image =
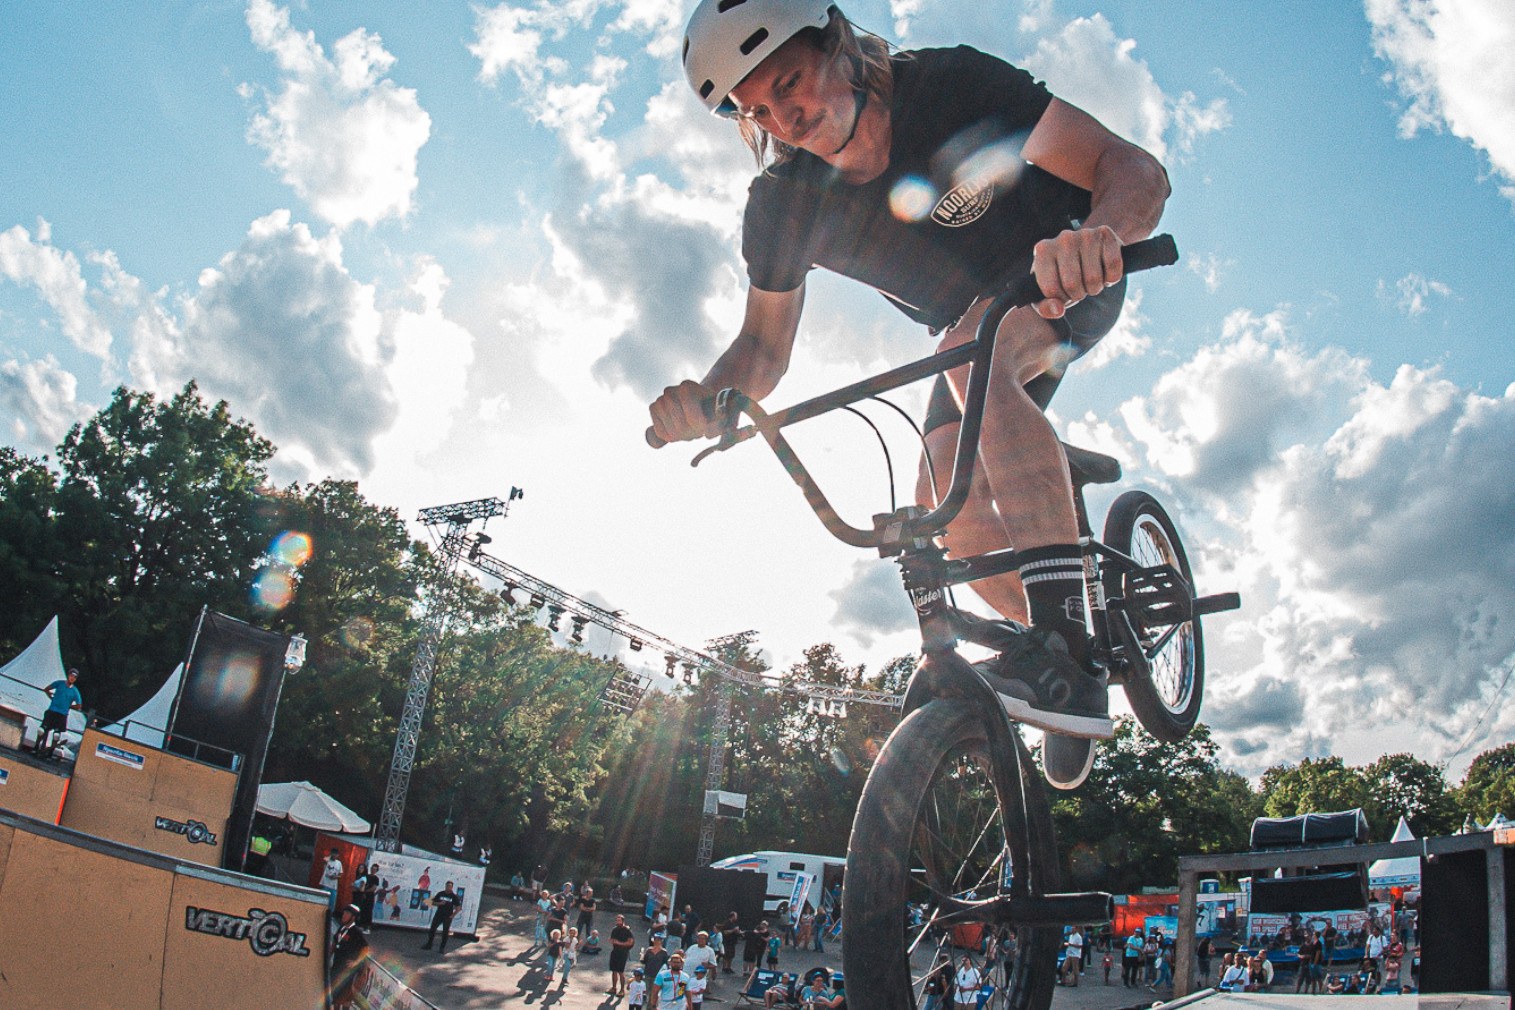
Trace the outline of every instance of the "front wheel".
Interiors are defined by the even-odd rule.
[[[1017,733],[1013,735],[1019,782],[998,782],[993,775],[983,711],[963,699],[939,699],[911,713],[890,736],[865,784],[852,830],[844,882],[843,963],[849,1005],[870,1010],[910,1010],[923,1004],[932,972],[953,972],[964,954],[995,984],[992,1006],[1009,1010],[1046,1010],[1051,1001],[1060,935],[1052,927],[1019,928],[1011,955],[986,965],[984,949],[1012,949],[990,923],[945,919],[944,902],[1058,891],[1059,872],[1050,812],[1038,772]]]
[[[1104,541],[1109,547],[1133,558],[1140,567],[1136,572],[1111,559],[1102,567],[1105,597],[1124,601],[1119,613],[1110,613],[1114,633],[1125,649],[1129,664],[1124,686],[1127,698],[1138,719],[1152,736],[1164,742],[1178,742],[1194,727],[1200,710],[1203,691],[1203,647],[1200,623],[1193,617],[1177,623],[1165,611],[1188,613],[1194,597],[1192,573],[1175,525],[1160,504],[1146,492],[1128,491],[1117,498],[1106,519]]]

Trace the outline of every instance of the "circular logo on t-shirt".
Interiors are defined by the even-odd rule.
[[[931,213],[931,218],[945,227],[961,227],[973,222],[986,212],[993,200],[993,184],[991,180],[969,180],[953,188],[938,201]]]

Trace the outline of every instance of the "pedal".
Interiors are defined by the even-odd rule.
[[[1240,609],[1241,603],[1240,593],[1235,592],[1227,592],[1199,598],[1194,601],[1193,612],[1195,616],[1199,616]]]
[[[1124,578],[1125,595],[1110,602],[1122,609],[1136,621],[1146,627],[1173,625],[1191,620],[1194,615],[1194,602],[1189,585],[1171,565],[1164,564],[1127,573]]]

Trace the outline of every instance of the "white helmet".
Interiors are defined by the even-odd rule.
[[[728,94],[767,57],[805,28],[825,28],[834,5],[830,0],[701,0],[688,22],[683,48],[683,65],[691,87],[710,111],[729,116],[736,112]]]

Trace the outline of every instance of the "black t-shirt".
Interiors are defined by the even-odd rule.
[[[664,949],[655,951],[648,949],[644,951],[641,961],[644,968],[644,974],[647,979],[654,979],[666,964],[672,953]]]
[[[618,944],[623,944],[634,939],[634,934],[630,927],[620,923],[611,929],[610,936],[613,945]]]
[[[433,907],[441,917],[449,921],[453,918],[461,904],[461,898],[454,892],[443,891],[431,897]]]
[[[798,287],[812,266],[820,266],[875,286],[914,320],[939,328],[957,319],[979,295],[999,290],[1008,279],[1028,270],[1032,246],[1089,214],[1090,193],[1022,160],[1021,146],[1052,100],[1050,92],[1026,72],[964,45],[951,49],[929,49],[893,56],[890,165],[879,178],[859,185],[845,183],[831,166],[805,151],[753,180],[744,219],[743,252],[753,287],[781,293]]]
[[[743,955],[744,961],[755,962],[758,958],[769,937],[769,930],[753,928],[745,933]]]
[[[576,900],[576,906],[581,916],[591,915],[596,909],[596,900],[591,896],[582,896]]]
[[[682,919],[674,918],[667,924],[667,936],[674,937],[682,938],[685,930],[685,925]]]

